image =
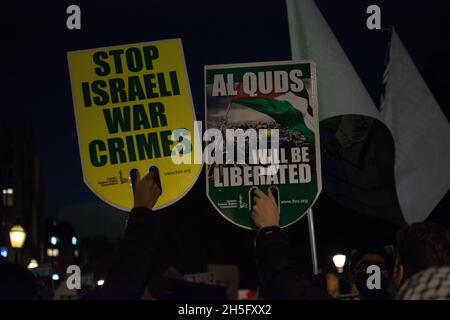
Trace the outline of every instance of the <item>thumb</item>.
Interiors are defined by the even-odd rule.
[[[275,196],[273,195],[272,188],[269,188],[268,191],[268,195],[269,197],[273,202],[274,203],[277,205],[278,205],[276,202]]]

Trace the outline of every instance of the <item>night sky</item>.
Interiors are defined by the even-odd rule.
[[[204,101],[203,65],[211,64],[290,60],[290,46],[285,1],[180,1],[142,1],[128,0],[124,1],[49,2],[38,1],[2,4],[1,33],[1,117],[26,116],[33,120],[43,167],[45,194],[45,216],[54,216],[64,206],[101,201],[83,184],[66,55],[67,51],[173,38],[182,38],[197,118],[203,119]],[[425,1],[348,1],[316,0],[317,4],[334,32],[374,100],[378,103],[388,37],[386,31],[370,31],[366,29],[367,5],[377,4],[382,8],[382,27],[394,26],[448,119],[450,115],[450,85],[448,79],[450,71],[450,23],[444,1],[437,0]],[[82,30],[69,31],[66,27],[66,7],[71,4],[79,4],[82,12]],[[318,208],[333,208],[331,201],[324,196]],[[448,195],[441,203],[439,208],[448,212],[449,202]],[[205,195],[197,195],[204,198],[205,206],[209,206]],[[226,222],[215,223],[225,228]],[[218,214],[211,219],[220,219]],[[204,182],[201,177],[197,184]],[[202,189],[194,188],[193,193]]]

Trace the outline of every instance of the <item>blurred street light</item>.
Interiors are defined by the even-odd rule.
[[[50,242],[52,245],[56,245],[58,241],[58,238],[55,236],[51,236],[50,238]]]
[[[10,230],[9,234],[10,238],[11,245],[13,248],[20,249],[23,247],[26,237],[26,233],[22,226],[20,225],[14,225]]]
[[[39,266],[37,260],[33,258],[33,259],[30,260],[30,262],[27,267],[28,269],[32,269],[37,267]]]
[[[59,254],[59,249],[57,248],[48,248],[47,251],[47,256],[52,257],[57,257]]]
[[[342,254],[338,254],[334,256],[333,257],[332,259],[334,264],[338,271],[338,273],[342,273],[343,272],[343,268],[345,264],[346,260],[346,256]]]
[[[8,254],[8,249],[5,247],[0,247],[0,256],[4,258],[7,258]]]
[[[11,247],[17,249],[17,251],[15,255],[15,262],[19,264],[19,250],[23,247],[26,237],[26,233],[22,226],[17,224],[12,227],[9,232]]]

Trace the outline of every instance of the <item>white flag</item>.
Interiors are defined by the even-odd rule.
[[[313,59],[317,65],[318,96],[319,108],[319,118],[322,120],[336,116],[349,114],[366,116],[379,119],[379,112],[342,48],[313,0],[287,0],[287,8],[292,56],[293,59]]]
[[[339,121],[339,129],[336,133],[337,158],[323,156],[325,190],[343,205],[358,211],[397,221],[395,205],[391,202],[396,195],[399,210],[407,223],[422,221],[427,217],[450,188],[450,127],[448,122],[397,35],[393,32],[390,56],[390,63],[386,72],[386,82],[385,94],[381,112],[379,112],[330,28],[313,0],[287,0],[287,7],[292,55],[292,59],[311,59],[316,62],[318,74],[318,92],[320,120],[346,115],[360,115],[381,121],[389,130],[392,136],[395,148],[395,163],[394,168],[395,186],[391,186],[387,167],[381,162],[385,155],[389,159],[389,147],[381,145],[375,137],[383,136],[380,126],[375,126],[376,133],[372,124],[365,119],[354,117],[342,117]],[[367,127],[363,126],[352,135],[352,130],[360,127],[356,120],[367,123]],[[327,175],[327,160],[334,171]],[[352,159],[363,159],[357,165]],[[326,147],[327,141],[322,141],[322,149]],[[345,140],[338,135],[343,132]],[[370,136],[371,141],[365,139]]]
[[[406,223],[423,222],[450,188],[450,127],[449,123],[395,31],[393,30],[390,51],[390,57],[386,72],[386,80],[385,94],[381,110],[382,120],[389,128],[394,139],[395,149],[395,178],[398,198]]]

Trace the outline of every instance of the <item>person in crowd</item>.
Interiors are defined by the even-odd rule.
[[[392,255],[389,254],[384,247],[372,246],[374,247],[363,248],[352,253],[350,264],[350,268],[352,280],[355,284],[358,291],[359,298],[363,300],[385,300],[392,299],[394,294],[394,288],[392,271],[393,267]],[[368,289],[367,282],[372,273],[367,273],[367,268],[372,265],[374,265],[378,267],[381,273],[380,286],[379,288],[374,288]]]
[[[155,265],[155,253],[158,247],[160,235],[160,215],[152,211],[155,204],[161,193],[161,191],[155,180],[155,175],[152,171],[141,179],[138,171],[136,182],[134,196],[134,206],[129,215],[123,240],[120,246],[118,258],[113,264],[103,286],[97,288],[83,297],[83,299],[134,300],[140,299],[144,294],[149,278],[152,269]]]
[[[37,290],[37,282],[35,276],[25,267],[18,264],[9,262],[5,260],[0,262],[0,300],[31,300],[36,298]]]
[[[450,300],[450,266],[441,266],[439,267],[432,267],[415,274],[407,280],[399,291],[396,299],[403,300]]]
[[[258,188],[255,190],[254,203],[251,214],[253,220],[259,231],[255,239],[256,261],[260,286],[259,295],[266,299],[289,300],[293,299],[314,300],[333,299],[326,291],[315,285],[310,281],[302,276],[298,269],[290,251],[290,247],[287,234],[280,228],[279,219],[279,211],[276,203],[275,198],[270,189],[267,195]]]
[[[446,266],[450,266],[450,234],[448,229],[441,225],[429,222],[422,222],[405,226],[397,232],[396,251],[395,276],[396,285],[400,287],[412,276],[431,267]]]

